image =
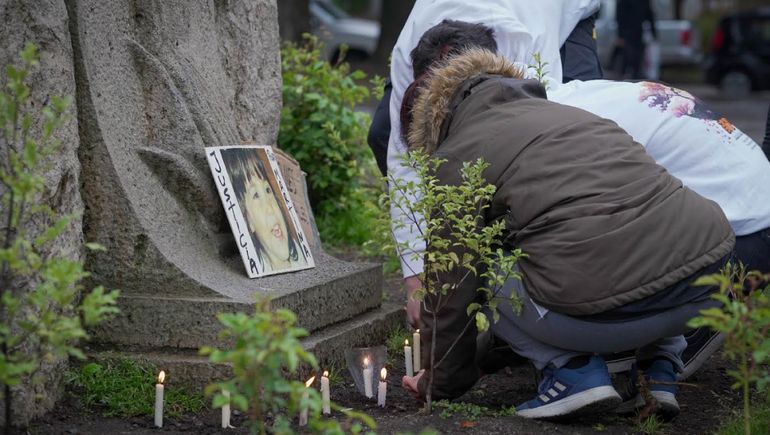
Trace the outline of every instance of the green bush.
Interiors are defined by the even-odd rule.
[[[731,360],[737,363],[737,368],[727,371],[736,382],[731,387],[742,390],[744,434],[748,435],[752,433],[751,403],[750,402],[752,385],[758,390],[767,392],[767,388],[770,384],[770,372],[767,365],[770,361],[770,283],[764,288],[760,288],[761,282],[770,282],[770,274],[765,275],[756,271],[747,272],[742,264],[736,266],[729,263],[720,274],[711,275],[699,278],[693,285],[719,285],[720,291],[711,297],[720,302],[722,306],[701,311],[700,315],[689,322],[690,327],[708,327],[725,335],[724,353]]]
[[[361,244],[370,239],[378,215],[384,212],[377,206],[377,198],[381,190],[376,174],[377,169],[366,139],[371,119],[367,112],[356,111],[356,107],[370,96],[369,88],[357,83],[367,77],[359,70],[351,72],[349,64],[343,62],[333,65],[322,58],[320,44],[316,38],[306,35],[304,46],[286,42],[282,48],[283,105],[277,146],[293,155],[306,173],[310,200],[323,241],[333,244]]]
[[[60,252],[47,252],[51,245],[72,223],[74,215],[60,215],[49,203],[44,194],[46,187],[45,175],[49,162],[57,158],[60,143],[54,133],[68,118],[66,112],[71,99],[52,96],[42,109],[42,125],[36,126],[31,110],[35,107],[29,100],[32,91],[25,82],[29,71],[38,63],[37,48],[29,43],[21,53],[22,67],[7,66],[6,92],[0,92],[0,171],[0,196],[2,227],[0,234],[0,376],[6,405],[13,401],[11,386],[19,385],[30,377],[33,382],[43,382],[36,376],[42,362],[69,357],[86,358],[78,346],[78,341],[87,337],[85,327],[95,325],[116,312],[117,290],[106,293],[101,286],[84,293],[80,281],[88,276],[81,261],[70,259]],[[5,406],[6,432],[13,425],[12,406]],[[96,245],[87,244],[89,249],[104,249]]]

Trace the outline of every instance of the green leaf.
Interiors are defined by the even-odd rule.
[[[486,316],[481,312],[477,312],[475,316],[476,322],[476,326],[479,332],[480,331],[487,331],[487,330],[489,326],[489,322]]]

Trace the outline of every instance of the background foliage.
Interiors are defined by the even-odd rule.
[[[307,182],[311,204],[323,241],[332,244],[361,244],[370,239],[379,215],[384,212],[377,207],[377,198],[381,189],[373,156],[366,141],[371,118],[368,113],[357,110],[357,106],[370,97],[370,89],[358,83],[366,78],[366,74],[359,70],[353,71],[344,61],[334,65],[323,59],[318,39],[306,34],[304,44],[285,43],[282,48],[283,105],[277,146],[293,155],[307,174]],[[375,82],[375,88],[381,88],[381,82]]]

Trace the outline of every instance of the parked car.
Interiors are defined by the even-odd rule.
[[[309,5],[311,32],[316,35],[325,43],[324,54],[325,58],[333,62],[337,60],[344,44],[348,47],[346,58],[353,60],[363,59],[373,54],[376,49],[380,33],[380,26],[378,22],[372,20],[357,18],[353,18],[327,0],[310,0]]]
[[[696,65],[702,60],[697,46],[698,39],[691,21],[685,20],[656,20],[657,40],[659,48],[661,66],[684,65]],[[617,30],[616,13],[616,0],[602,0],[599,15],[596,20],[597,48],[600,61],[607,70],[619,70],[621,52],[616,49]],[[651,30],[646,26],[644,32],[646,41],[652,40]]]
[[[717,85],[726,92],[733,94],[745,94],[752,90],[770,89],[770,8],[760,8],[760,9],[731,14],[722,18],[712,38],[711,51],[706,61],[706,81],[711,84]]]

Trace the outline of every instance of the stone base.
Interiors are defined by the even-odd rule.
[[[404,322],[403,307],[395,304],[383,304],[380,308],[361,314],[350,320],[326,327],[312,334],[302,342],[305,349],[314,353],[322,367],[345,367],[344,353],[346,349],[379,345],[384,343],[390,331]],[[135,348],[121,351],[110,350],[92,351],[89,356],[91,360],[102,361],[124,358],[148,361],[167,372],[169,385],[179,385],[194,389],[202,389],[207,385],[217,380],[226,379],[231,376],[231,369],[226,365],[212,363],[192,349],[157,349]]]
[[[215,316],[221,312],[239,312],[252,313],[254,309],[253,301],[260,295],[271,298],[271,307],[289,309],[297,315],[298,325],[312,333],[328,326],[352,319],[361,314],[378,308],[382,301],[382,278],[381,265],[370,263],[350,263],[324,255],[322,264],[315,269],[288,274],[251,280],[252,292],[249,297],[234,298],[223,295],[217,297],[169,296],[161,292],[143,294],[123,293],[118,302],[120,314],[90,331],[93,344],[106,347],[131,346],[146,348],[164,348],[195,349],[218,342],[218,335],[221,325]]]

